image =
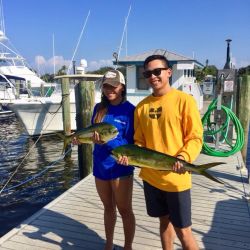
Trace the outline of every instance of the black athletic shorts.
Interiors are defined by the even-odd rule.
[[[168,215],[170,220],[175,227],[182,228],[188,227],[192,225],[191,218],[191,198],[190,189],[180,192],[170,192],[164,191],[152,186],[148,182],[143,181],[144,187],[144,192],[146,204],[147,212],[149,216],[154,217],[160,217]]]

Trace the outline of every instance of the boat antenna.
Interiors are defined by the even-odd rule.
[[[90,14],[90,9],[86,18],[82,29],[80,35],[75,49],[71,60],[70,63],[67,73],[68,75],[70,71],[71,70],[74,58],[77,50],[80,43],[81,38],[83,34],[85,28]]]
[[[127,16],[126,15],[124,27],[121,39],[119,48],[118,50],[116,62],[118,62],[120,57],[121,50],[124,38],[124,36],[126,31],[126,40],[127,38],[127,24],[131,9],[131,5],[130,5]],[[127,44],[126,45],[126,54],[127,52]],[[126,42],[127,43],[127,39]],[[117,65],[116,66],[117,68]]]
[[[53,43],[53,71],[55,77],[55,48],[54,44],[55,46],[54,39],[54,33],[52,37]]]
[[[0,5],[1,9],[1,14],[0,12],[1,18],[1,29],[4,35],[5,35],[5,25],[4,20],[3,7],[2,0],[1,1],[1,7]]]

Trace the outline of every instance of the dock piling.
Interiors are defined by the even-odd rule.
[[[95,102],[95,81],[103,77],[102,75],[94,74],[88,74],[82,73],[84,74],[65,75],[54,77],[62,82],[63,115],[64,131],[65,135],[71,134],[70,106],[70,91],[69,93],[70,86],[70,82],[74,81],[75,85],[74,89],[75,95],[75,103],[76,125],[76,130],[78,131],[91,125],[91,119],[94,106]],[[82,179],[88,175],[92,172],[92,149],[93,145],[89,144],[78,145],[78,158],[79,174],[79,178]],[[70,148],[65,148],[66,153]],[[72,113],[74,112],[72,109]]]
[[[87,127],[87,126],[91,125],[91,120],[94,104],[95,96],[95,85],[93,81],[86,81],[86,79],[81,79],[79,83],[77,84],[75,88],[76,110],[76,122],[77,130],[80,130]],[[81,180],[92,172],[92,144],[82,144],[78,146],[78,154],[79,176]]]
[[[250,75],[246,75],[241,78],[239,82],[240,83],[239,98],[239,110],[238,108],[239,114],[239,119],[241,123],[244,130],[245,140],[244,146],[243,146],[242,150],[241,150],[244,163],[246,165],[247,150],[249,134],[249,130],[250,112]],[[248,171],[250,170],[248,167]]]
[[[69,82],[69,78],[63,78],[61,79],[62,99],[62,111],[63,123],[64,135],[70,135],[71,133],[71,126],[70,107],[70,95],[69,88],[70,90]],[[66,153],[72,145],[68,145],[65,150]],[[69,152],[68,157],[70,157],[70,153]]]

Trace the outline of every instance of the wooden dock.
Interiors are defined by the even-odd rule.
[[[248,183],[247,185],[246,169],[241,169],[242,161],[241,153],[239,153],[227,158],[217,158],[208,156],[201,154],[196,162],[198,164],[207,162],[222,161],[228,163],[213,168],[210,172],[221,180],[225,182],[224,186],[199,175],[193,174],[192,203],[192,209],[193,231],[201,249],[222,250],[250,249],[250,204],[245,197],[250,191]],[[89,176],[77,184],[31,217],[5,235],[0,240],[0,250],[12,249],[31,250],[47,249],[94,250],[103,249],[104,243],[103,208],[96,191],[93,176]],[[159,224],[157,218],[150,218],[146,213],[143,192],[142,183],[138,176],[138,170],[136,170],[134,180],[133,205],[136,218],[136,232],[133,247],[134,250],[161,249],[159,234]],[[120,217],[118,217],[115,234],[115,243],[121,250],[123,243],[123,231]],[[176,238],[175,249],[181,249],[180,241]]]

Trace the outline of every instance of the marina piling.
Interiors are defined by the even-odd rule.
[[[239,106],[238,111],[239,115],[239,119],[242,125],[244,132],[245,138],[245,142],[243,147],[241,151],[243,159],[243,161],[246,165],[247,152],[249,128],[250,114],[250,76],[248,75],[246,75],[242,77],[239,82],[239,89],[240,87],[239,94]]]
[[[69,78],[62,78],[62,82],[61,86],[62,90],[62,106],[63,122],[63,126],[65,135],[70,135],[71,133],[71,128],[70,111],[70,101],[69,84]]]
[[[69,78],[65,78],[67,77],[61,79],[62,98],[62,111],[63,123],[64,135],[70,135],[71,133],[71,127],[70,108],[70,101],[69,82]],[[68,145],[65,150],[66,153],[69,149],[70,145]],[[69,157],[71,156],[69,155],[68,155]]]
[[[71,135],[70,109],[70,94],[69,89],[70,82],[74,82],[75,86],[75,102],[76,124],[76,130],[78,131],[85,128],[91,124],[91,119],[94,106],[95,102],[95,81],[101,78],[103,75],[93,74],[86,74],[82,74],[68,75],[57,76],[56,79],[60,79],[62,83],[62,91],[63,125],[65,135]],[[78,158],[79,174],[79,178],[82,179],[92,172],[92,144],[83,144],[78,146]],[[65,152],[69,150],[70,149],[66,149]]]
[[[94,106],[95,94],[95,85],[93,81],[86,81],[86,79],[81,79],[79,83],[76,85],[75,89],[76,111],[76,122],[77,130],[80,130],[90,125],[91,123],[91,119]],[[79,172],[79,176],[81,180],[92,172],[92,144],[82,144],[78,146],[78,156]]]

